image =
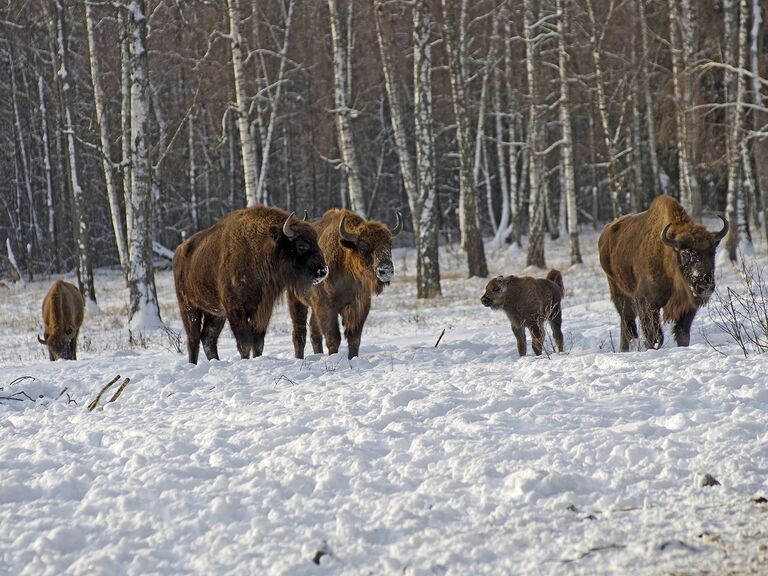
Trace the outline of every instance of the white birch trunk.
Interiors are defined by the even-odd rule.
[[[236,107],[235,107],[240,138],[243,172],[247,205],[252,206],[258,203],[257,184],[257,164],[254,137],[248,117],[248,113],[245,72],[241,45],[239,0],[227,0],[230,29],[229,36],[231,51],[235,87]]]
[[[493,244],[498,249],[503,245],[508,234],[510,219],[510,204],[507,165],[507,156],[504,146],[505,137],[504,118],[510,116],[503,111],[501,94],[502,86],[502,71],[494,64],[492,80],[494,125],[497,172],[501,197],[501,213]],[[500,23],[509,18],[505,3],[499,10],[493,22],[492,42],[498,42],[500,38]],[[511,102],[506,105],[511,107]]]
[[[654,104],[650,84],[650,55],[648,33],[648,25],[645,10],[645,5],[648,0],[637,0],[641,43],[641,52],[640,56],[642,75],[642,86],[645,103],[645,121],[649,159],[653,178],[653,186],[651,190],[651,196],[655,196],[660,193],[667,194],[667,179],[659,165],[654,117]]]
[[[540,59],[540,51],[535,38],[536,34],[533,27],[538,20],[538,10],[532,5],[535,0],[524,0],[525,19],[524,26],[524,36],[526,48],[526,71],[530,98],[529,115],[528,145],[529,167],[529,228],[526,266],[535,266],[541,269],[546,268],[544,241],[544,211],[542,163],[540,154],[543,150],[542,123],[539,112],[539,100],[540,96],[539,79],[540,75],[536,67]]]
[[[71,111],[67,40],[64,8],[60,0],[55,0],[55,11],[53,27],[56,39],[56,57],[54,65],[58,64],[56,71],[60,97],[60,105],[64,126],[66,145],[65,152],[72,209],[73,230],[77,256],[77,271],[79,288],[91,313],[98,311],[96,299],[90,251],[90,232],[83,194],[78,177],[76,142]]]
[[[102,84],[99,57],[97,53],[97,47],[95,33],[96,24],[92,6],[90,2],[85,2],[85,12],[88,44],[90,56],[90,64],[97,124],[99,128],[102,162],[109,205],[120,265],[125,279],[128,279],[128,261],[127,246],[122,217],[122,213],[111,155],[111,140],[107,124],[106,103]]]
[[[562,158],[564,198],[561,203],[565,202],[568,225],[570,261],[572,265],[582,263],[582,257],[580,253],[575,179],[572,126],[570,109],[571,105],[567,64],[569,59],[566,47],[566,26],[570,12],[570,0],[556,0],[558,41],[558,63],[560,82],[560,95],[559,110],[562,139],[560,150]]]
[[[367,213],[362,185],[360,166],[352,132],[352,111],[350,107],[350,75],[349,44],[344,42],[344,32],[348,35],[352,34],[352,30],[343,31],[339,9],[339,0],[328,0],[331,27],[334,81],[335,111],[339,147],[347,182],[351,209],[366,219]]]
[[[725,100],[728,104],[733,103],[734,107],[728,106],[726,110],[727,128],[727,179],[726,216],[731,224],[727,235],[725,244],[729,260],[733,263],[737,261],[742,226],[741,217],[742,213],[741,204],[739,148],[740,130],[740,124],[742,116],[742,105],[743,75],[738,73],[738,80],[735,73],[730,70],[725,70],[726,85]],[[723,0],[724,24],[724,52],[725,64],[733,68],[740,66],[733,48],[738,41],[739,37],[736,23],[738,10],[734,0]],[[739,56],[742,49],[740,45],[738,48]]]
[[[760,48],[764,39],[763,13],[760,0],[751,0],[752,24],[750,35],[750,70],[752,74],[752,88],[753,102],[756,108],[752,113],[752,128],[757,131],[762,126],[768,124],[768,112],[765,108],[761,84],[759,80],[760,70],[759,62]],[[768,138],[761,137],[755,139],[752,143],[756,170],[755,181],[756,185],[755,196],[757,201],[762,207],[762,224],[768,241],[768,182]]]
[[[470,276],[487,277],[488,271],[481,231],[479,225],[477,207],[477,191],[473,183],[471,141],[469,126],[469,118],[466,94],[465,50],[466,45],[464,24],[466,20],[467,0],[462,0],[460,9],[459,26],[458,31],[451,15],[452,0],[442,0],[444,41],[447,51],[453,107],[456,124],[456,137],[459,154],[460,168],[459,222],[461,238],[461,247],[466,251]]]
[[[42,76],[38,76],[39,108],[41,119],[41,128],[44,163],[46,178],[46,200],[48,220],[48,240],[52,246],[56,246],[56,228],[54,198],[52,169],[49,138],[49,133],[45,100],[44,84]]]
[[[510,224],[504,236],[511,242],[521,246],[520,206],[521,188],[525,182],[525,178],[518,179],[518,174],[517,170],[520,147],[517,143],[518,135],[522,130],[518,130],[519,114],[515,109],[517,105],[513,83],[515,78],[512,48],[513,37],[510,17],[505,17],[504,22],[505,49],[504,56],[504,64],[505,86],[507,101],[507,106],[512,110],[508,119],[509,137],[510,143],[508,149]]]
[[[283,41],[279,55],[280,57],[280,62],[276,84],[275,94],[270,96],[271,104],[269,119],[261,147],[261,163],[256,192],[260,203],[267,203],[266,179],[269,167],[272,139],[281,97],[285,76],[285,72],[287,60],[286,56],[288,50],[292,24],[292,17],[296,0],[290,0],[286,17],[285,22]]]
[[[151,228],[152,217],[151,184],[151,166],[147,139],[148,131],[149,84],[147,58],[147,21],[145,15],[145,0],[132,0],[129,6],[132,49],[131,71],[131,128],[130,139],[131,145],[132,185],[131,189],[132,223],[129,241],[131,247],[129,289],[130,294],[129,327],[132,339],[149,331],[163,328],[157,297],[153,270]]]
[[[190,193],[190,205],[191,215],[194,231],[200,230],[200,224],[198,208],[198,201],[196,183],[197,168],[195,161],[194,134],[194,117],[191,113],[188,117],[188,141],[189,169],[188,173]]]
[[[689,197],[689,210],[694,219],[700,220],[702,213],[702,204],[700,188],[696,174],[695,145],[698,140],[698,122],[694,115],[695,111],[698,72],[695,67],[698,38],[697,0],[682,0],[684,21],[681,33],[683,41],[683,62],[685,81],[684,99],[685,131],[686,138],[685,143],[687,163],[686,169],[687,185],[687,193]]]
[[[131,42],[129,29],[122,11],[118,9],[118,28],[121,39],[120,47],[121,61],[120,83],[121,91],[121,157],[123,193],[126,216],[126,238],[132,238],[131,226],[133,221],[131,195],[132,185],[131,170],[130,115],[131,91],[130,70],[130,50]],[[128,259],[131,260],[131,246],[128,241]]]

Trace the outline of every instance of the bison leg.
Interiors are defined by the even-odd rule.
[[[520,357],[525,356],[527,352],[526,336],[524,327],[520,325],[515,321],[511,321],[511,327],[514,334],[516,338],[517,343],[517,347],[518,353]]]
[[[237,310],[229,312],[228,319],[229,323],[237,344],[238,351],[242,359],[249,358],[252,345],[252,333],[251,328],[248,323],[247,317],[244,310]]]
[[[292,337],[294,348],[296,358],[303,359],[306,342],[307,325],[308,307],[289,294],[288,303],[289,312],[292,320]]]
[[[543,323],[538,322],[530,325],[529,329],[531,333],[532,341],[532,345],[535,355],[541,355],[543,348],[543,336],[544,332],[543,327]]]
[[[653,308],[648,304],[642,304],[640,307],[640,321],[643,332],[645,336],[645,345],[647,349],[659,349],[662,347],[664,338],[660,320],[659,310]]]
[[[310,336],[314,354],[323,354],[323,340],[322,333],[317,316],[313,310],[310,320]]]
[[[226,318],[205,313],[203,316],[203,326],[201,335],[201,339],[206,357],[210,360],[214,359],[218,360],[219,358],[217,347],[217,342],[220,334],[226,322]]]
[[[350,306],[345,307],[342,311],[342,322],[345,328],[344,335],[348,345],[348,358],[351,359],[358,356],[362,331],[370,309],[370,302],[363,302],[358,307]]]
[[[74,334],[73,336],[70,344],[71,348],[71,359],[76,361],[77,357],[77,341],[79,333],[79,328]]]
[[[555,343],[559,352],[563,352],[564,346],[564,340],[562,330],[561,331],[562,318],[561,305],[558,303],[553,306],[549,322],[554,337]]]
[[[688,346],[690,342],[690,334],[691,326],[697,311],[696,308],[686,314],[676,321],[673,332],[676,342],[678,346]]]
[[[339,329],[337,312],[335,310],[321,309],[313,310],[313,316],[318,324],[325,340],[329,355],[337,353],[341,342],[341,334]]]
[[[636,314],[632,300],[626,297],[615,288],[613,284],[609,283],[611,298],[616,308],[620,318],[620,351],[625,352],[629,351],[630,340],[638,338],[636,319]]]
[[[202,314],[201,310],[192,307],[188,305],[181,305],[181,317],[185,331],[187,335],[187,341],[188,359],[190,363],[197,364],[198,358],[201,332]]]

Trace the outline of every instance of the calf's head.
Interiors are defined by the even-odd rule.
[[[285,221],[281,229],[273,228],[271,232],[278,246],[278,256],[294,273],[300,283],[310,282],[314,285],[323,281],[328,275],[328,267],[318,243],[317,231],[305,220],[298,220],[292,212]]]
[[[498,276],[488,282],[484,293],[481,299],[481,303],[485,306],[493,309],[502,308],[504,304],[505,294],[506,296],[507,282],[503,276]]]
[[[394,267],[391,254],[391,244],[392,238],[398,235],[403,230],[403,222],[401,213],[396,211],[397,222],[394,228],[390,229],[380,223],[371,221],[363,223],[353,232],[346,228],[346,216],[342,216],[339,226],[340,245],[359,259],[363,267],[371,269],[379,280],[385,284],[390,282],[394,275]]]
[[[729,225],[727,220],[721,216],[723,223],[722,229],[716,233],[709,232],[703,226],[694,225],[677,233],[674,237],[670,237],[669,230],[672,225],[668,223],[661,232],[661,242],[674,250],[680,272],[684,278],[693,296],[702,303],[706,302],[714,291],[715,287],[715,252],[719,243],[728,231]]]
[[[62,328],[50,333],[46,330],[43,338],[38,337],[38,341],[48,348],[51,359],[56,360],[60,358],[70,361],[73,357],[73,341],[75,334],[72,327],[67,327],[66,329]]]

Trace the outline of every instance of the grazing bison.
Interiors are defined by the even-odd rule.
[[[329,272],[317,241],[317,233],[311,225],[280,209],[255,206],[233,212],[223,217],[214,225],[191,236],[178,247],[173,258],[174,279],[181,316],[187,336],[188,359],[192,363],[197,363],[200,340],[208,359],[218,359],[217,342],[225,321],[229,321],[241,358],[262,355],[265,334],[275,302],[286,288],[303,290],[322,281]]]
[[[324,337],[329,354],[337,353],[341,340],[337,316],[341,316],[350,359],[358,355],[362,331],[369,312],[372,296],[381,292],[394,276],[394,268],[391,257],[391,239],[402,231],[403,224],[401,214],[396,211],[397,223],[393,230],[378,221],[367,221],[349,210],[332,209],[326,212],[321,219],[313,223],[319,235],[319,243],[330,269],[329,280],[322,284],[305,290],[289,290],[289,309],[293,323],[293,340],[296,358],[304,358],[308,307],[312,309],[310,324],[312,346],[315,353],[322,353]]]
[[[563,352],[563,344],[561,302],[564,292],[564,287],[561,272],[552,268],[545,279],[537,279],[532,277],[500,276],[489,281],[481,300],[481,304],[494,310],[502,310],[506,313],[517,341],[518,354],[523,357],[527,352],[525,328],[530,331],[535,355],[541,355],[543,348],[544,322],[549,321],[558,351]]]
[[[58,279],[50,288],[42,304],[42,309],[44,328],[44,338],[37,337],[40,343],[47,346],[50,360],[54,361],[60,358],[71,360],[77,360],[77,339],[84,316],[84,300],[78,288],[72,284]]]
[[[664,322],[674,322],[674,334],[678,346],[688,346],[690,339],[690,329],[698,308],[707,302],[715,287],[715,250],[728,230],[728,221],[722,217],[723,228],[714,234],[700,224],[694,223],[676,200],[669,196],[659,196],[653,200],[647,211],[626,215],[606,225],[599,239],[599,260],[608,280],[611,297],[620,317],[620,351],[628,351],[630,339],[638,337],[635,318],[639,315],[647,349],[663,345],[663,333],[660,322],[660,309],[664,309]]]

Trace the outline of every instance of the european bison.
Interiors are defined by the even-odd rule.
[[[506,313],[517,341],[517,348],[520,356],[524,356],[527,350],[525,328],[530,331],[535,355],[541,355],[543,347],[544,322],[549,321],[558,351],[563,352],[563,344],[561,302],[564,292],[564,287],[561,272],[552,268],[545,279],[537,279],[532,277],[500,276],[489,281],[480,302],[493,310],[502,310]]]
[[[218,359],[217,341],[224,324],[228,320],[242,358],[262,355],[265,334],[275,302],[286,288],[303,290],[322,281],[329,273],[317,240],[317,233],[311,225],[280,209],[261,206],[255,206],[230,213],[209,228],[193,235],[178,246],[173,259],[174,280],[181,316],[187,336],[188,359],[192,363],[197,363],[201,339],[207,359]]]
[[[42,309],[44,328],[44,338],[37,337],[40,343],[47,346],[50,360],[54,361],[60,358],[71,360],[77,360],[77,339],[84,316],[84,300],[78,288],[72,284],[58,279],[50,288],[42,304]]]
[[[319,235],[319,243],[330,269],[329,279],[324,283],[310,289],[289,291],[289,309],[293,323],[293,340],[296,358],[303,358],[306,339],[307,311],[311,308],[310,335],[314,353],[322,353],[324,337],[329,355],[338,352],[341,340],[337,316],[341,316],[350,359],[358,355],[362,331],[369,312],[372,296],[381,292],[394,276],[394,268],[391,256],[391,239],[402,231],[403,224],[400,212],[396,212],[397,225],[392,229],[377,221],[366,220],[348,210],[333,209],[326,212],[321,219],[313,223]]]
[[[678,346],[688,346],[690,339],[690,329],[698,308],[707,302],[715,287],[715,250],[728,230],[728,221],[722,217],[723,228],[714,234],[700,224],[694,223],[676,200],[664,195],[654,199],[647,211],[626,215],[606,225],[599,239],[599,260],[608,280],[611,297],[620,317],[620,351],[628,351],[630,339],[638,337],[635,318],[639,315],[646,348],[661,347],[663,343],[663,333],[660,321],[660,309],[664,309],[664,322],[674,322],[674,334]]]

